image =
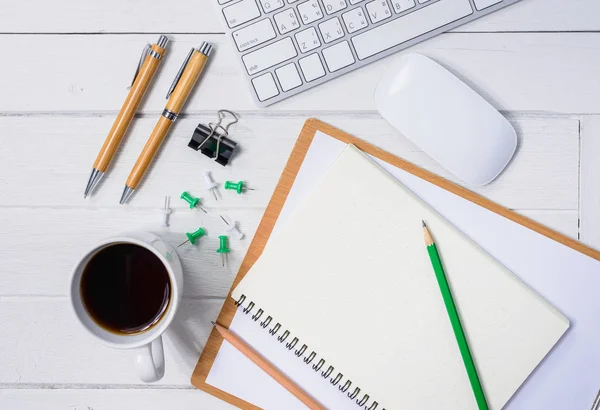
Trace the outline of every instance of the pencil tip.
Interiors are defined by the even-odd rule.
[[[216,322],[212,321],[211,322],[213,326],[216,326]]]
[[[425,222],[423,221],[425,220],[422,220],[422,224],[423,228],[426,228],[427,227]]]

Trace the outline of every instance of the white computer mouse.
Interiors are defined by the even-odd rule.
[[[485,185],[497,177],[508,164],[516,149],[517,139],[515,131],[508,121],[493,107],[473,90],[442,66],[427,57],[416,54],[408,54],[399,58],[380,80],[375,92],[375,103],[381,115],[399,131],[445,168],[461,180],[472,185]]]

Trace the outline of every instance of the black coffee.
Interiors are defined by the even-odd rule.
[[[169,305],[171,293],[171,285],[168,272],[162,262],[154,253],[143,247],[137,245],[124,243],[118,243],[104,248],[94,255],[88,263],[82,275],[80,291],[84,305],[89,314],[97,324],[112,332],[129,334],[144,331],[159,321]]]

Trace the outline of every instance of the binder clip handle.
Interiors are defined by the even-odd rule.
[[[191,140],[188,144],[189,147],[197,151],[199,150],[205,155],[224,166],[227,165],[237,144],[236,142],[228,138],[230,126],[238,122],[239,118],[237,114],[229,110],[218,110],[218,118],[216,122],[210,122],[207,126],[203,124],[199,124],[195,130]],[[228,121],[225,119],[231,117]]]
[[[218,111],[218,121],[216,124],[217,127],[221,127],[224,131],[225,136],[227,136],[229,127],[239,121],[239,118],[237,114],[229,110],[222,109]],[[225,125],[221,125],[226,116],[226,114],[230,114],[228,115],[234,118],[233,119]]]

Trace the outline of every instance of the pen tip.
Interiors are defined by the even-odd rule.
[[[92,193],[92,192],[96,187],[102,178],[104,174],[105,173],[94,168],[90,176],[84,192],[84,198],[88,198],[86,197]]]
[[[122,196],[119,202],[122,205],[126,203],[134,192],[134,189],[133,189],[126,185],[123,192]]]

